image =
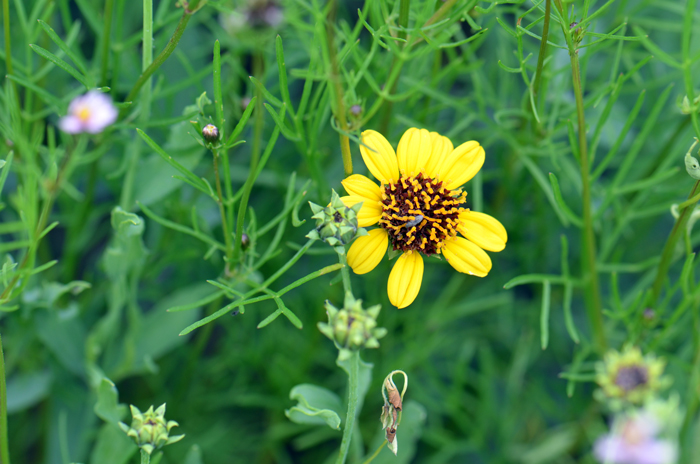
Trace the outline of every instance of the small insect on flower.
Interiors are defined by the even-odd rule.
[[[118,112],[114,106],[110,97],[95,90],[92,90],[87,93],[72,100],[68,109],[68,115],[60,119],[58,124],[60,129],[65,132],[72,134],[83,133],[85,132],[93,134],[100,133],[107,127],[115,122],[118,116]]]
[[[423,220],[425,218],[421,215],[417,215],[414,219],[407,222],[404,225],[405,228],[409,229],[412,227],[418,226]]]

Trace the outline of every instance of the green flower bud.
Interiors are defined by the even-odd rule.
[[[366,310],[363,309],[361,300],[355,300],[353,296],[347,293],[344,306],[341,310],[333,306],[330,302],[325,302],[328,316],[328,323],[318,323],[319,330],[334,342],[340,351],[339,356],[340,361],[346,359],[350,356],[352,351],[356,351],[365,348],[377,348],[379,344],[378,340],[387,334],[387,329],[377,327],[376,319],[381,309],[381,305],[376,305]]]
[[[700,96],[695,97],[693,100],[693,104],[691,105],[690,101],[687,95],[685,95],[682,101],[679,106],[682,114],[688,115],[694,112],[700,112]]]
[[[332,196],[331,203],[325,208],[310,202],[311,209],[315,214],[311,217],[316,219],[316,228],[306,236],[311,239],[322,240],[332,246],[340,246],[348,244],[357,236],[367,235],[366,229],[358,227],[357,214],[361,207],[361,202],[351,207],[346,207],[340,199],[336,192],[332,190]]]
[[[166,421],[164,417],[166,405],[164,404],[154,411],[153,405],[144,413],[134,406],[130,405],[132,416],[132,423],[129,427],[124,422],[119,422],[119,426],[129,437],[133,438],[137,445],[150,455],[153,451],[162,447],[176,442],[182,439],[185,435],[169,436],[170,429],[179,425],[176,421]]]

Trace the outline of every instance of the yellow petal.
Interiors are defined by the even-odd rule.
[[[379,186],[366,177],[358,174],[354,174],[341,181],[341,182],[346,191],[351,195],[364,197],[370,200],[379,201],[381,200],[381,191]]]
[[[398,308],[403,308],[411,304],[415,299],[421,287],[424,265],[423,260],[419,252],[408,252],[402,254],[397,260],[390,274],[388,282],[388,295],[391,303]]]
[[[459,187],[474,177],[484,164],[485,156],[484,149],[475,141],[469,141],[459,146],[453,150],[444,162],[442,166],[438,177],[443,181],[446,188],[453,190]]]
[[[367,227],[376,224],[380,219],[382,212],[382,207],[381,203],[359,196],[352,195],[340,197],[341,201],[348,207],[351,207],[358,203],[362,202],[362,205],[357,215],[359,227]]]
[[[457,229],[462,235],[481,248],[489,251],[498,252],[505,248],[507,240],[507,233],[503,225],[493,217],[483,213],[472,211],[464,211],[459,216],[460,224]]]
[[[430,133],[425,129],[410,128],[405,132],[400,141],[397,150],[398,165],[401,173],[405,176],[418,174],[424,168],[430,157],[432,148]]]
[[[450,264],[459,272],[465,273],[482,277],[486,276],[492,267],[491,259],[483,250],[473,243],[461,237],[457,237],[446,241],[442,249],[442,253]]]
[[[388,245],[388,234],[383,228],[377,228],[369,231],[369,236],[362,236],[355,239],[347,253],[347,260],[349,265],[356,274],[366,274],[375,268],[385,255]]]
[[[382,184],[391,183],[398,181],[399,175],[398,165],[396,155],[394,150],[384,136],[373,130],[366,130],[361,135],[362,144],[360,146],[361,155],[364,161],[369,170]]]
[[[454,148],[450,139],[435,132],[430,132],[431,142],[432,148],[430,157],[425,167],[425,171],[428,176],[433,178],[437,177],[444,162],[447,158]]]

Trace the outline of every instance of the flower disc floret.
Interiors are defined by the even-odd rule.
[[[460,223],[459,214],[466,210],[462,206],[466,201],[466,193],[459,191],[452,191],[444,188],[441,181],[427,177],[420,173],[414,177],[401,177],[398,182],[385,185],[382,197],[382,216],[378,224],[387,230],[394,251],[406,252],[414,250],[429,256],[439,253],[446,239],[455,237]]]

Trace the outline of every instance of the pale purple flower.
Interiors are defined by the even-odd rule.
[[[117,119],[118,113],[109,96],[92,89],[87,93],[72,100],[68,109],[68,115],[61,118],[58,125],[62,131],[73,134],[87,132],[93,134],[100,133],[108,126],[114,123]]]
[[[668,439],[657,438],[660,428],[659,424],[655,417],[645,412],[631,417],[618,418],[613,425],[611,433],[601,437],[595,442],[594,453],[597,460],[604,464],[675,464],[678,452],[676,443]]]

